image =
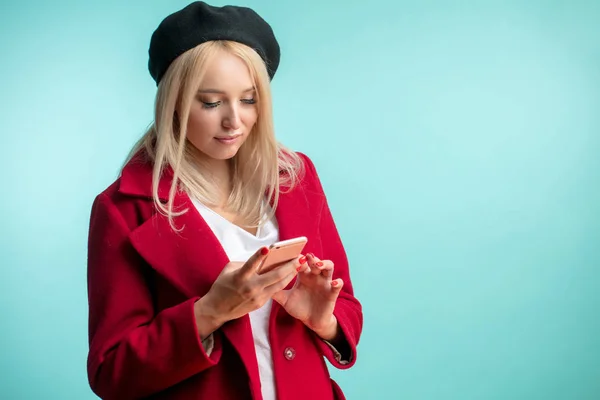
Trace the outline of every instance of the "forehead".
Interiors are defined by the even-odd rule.
[[[226,92],[241,92],[253,86],[252,78],[249,69],[242,59],[224,50],[220,50],[209,59],[200,85],[200,89],[215,89]]]

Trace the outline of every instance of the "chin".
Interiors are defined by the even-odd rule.
[[[228,160],[233,158],[237,154],[239,149],[235,149],[234,151],[233,149],[229,151],[223,151],[213,152],[210,154],[208,154],[209,157],[218,160]]]

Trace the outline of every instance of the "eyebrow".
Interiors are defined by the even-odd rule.
[[[225,94],[225,92],[217,89],[208,88],[206,89],[202,89],[198,90],[198,93],[210,93],[221,94]],[[255,91],[256,90],[254,86],[243,91],[242,92],[242,93],[246,93],[251,91]]]

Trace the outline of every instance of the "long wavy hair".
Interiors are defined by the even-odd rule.
[[[226,211],[236,214],[245,228],[258,228],[274,215],[277,206],[280,193],[292,190],[304,173],[302,160],[296,153],[286,148],[276,140],[273,123],[272,102],[269,76],[264,62],[254,50],[243,44],[231,41],[210,41],[199,45],[181,55],[171,64],[158,86],[155,102],[154,120],[143,136],[134,146],[127,158],[126,163],[143,150],[153,165],[152,191],[155,208],[168,218],[172,229],[179,230],[174,223],[174,217],[184,214],[188,209],[178,210],[174,209],[174,199],[178,191],[184,191],[191,197],[210,207],[224,207],[219,201],[217,184],[209,178],[196,148],[187,140],[187,122],[192,104],[200,86],[208,64],[220,51],[225,50],[243,60],[249,70],[256,92],[258,118],[251,132],[235,156],[229,160],[232,172],[232,190],[224,206]],[[159,182],[168,168],[173,176],[167,203],[161,202],[158,195]],[[270,211],[264,212],[265,200],[272,200]]]

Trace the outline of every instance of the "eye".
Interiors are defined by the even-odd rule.
[[[256,102],[257,101],[253,98],[249,98],[251,99],[241,99],[242,103],[247,104],[255,104]]]
[[[221,102],[207,102],[201,101],[203,105],[203,109],[204,108],[208,109],[217,107],[220,103]]]

